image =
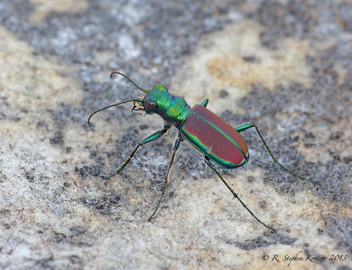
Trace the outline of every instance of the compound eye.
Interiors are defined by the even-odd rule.
[[[155,110],[158,106],[158,105],[156,101],[149,98],[148,98],[144,100],[144,104],[145,108],[149,111],[151,111]]]

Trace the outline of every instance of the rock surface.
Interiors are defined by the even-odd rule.
[[[289,265],[295,269],[351,269],[352,243],[351,192],[352,184],[352,3],[348,1],[208,1],[136,1],[2,0],[0,8],[0,269],[192,269],[196,268],[249,269],[281,269]],[[192,107],[207,98],[211,101],[207,107],[235,127],[251,122],[256,123],[274,154],[284,165],[303,176],[321,183],[320,187],[294,177],[275,165],[254,130],[248,130],[244,135],[250,150],[250,163],[237,170],[220,169],[223,176],[257,217],[278,230],[274,233],[261,225],[235,200],[217,177],[204,165],[202,155],[186,142],[182,144],[176,156],[169,185],[160,208],[151,222],[147,221],[159,199],[171,153],[171,145],[177,133],[175,129],[158,141],[143,146],[123,172],[110,180],[105,180],[126,158],[140,140],[162,127],[163,121],[157,116],[144,116],[130,112],[130,105],[110,109],[93,116],[91,125],[87,125],[87,118],[94,110],[123,100],[140,97],[142,93],[122,78],[108,79],[112,70],[122,71],[144,88],[163,83],[173,94],[183,96]]]

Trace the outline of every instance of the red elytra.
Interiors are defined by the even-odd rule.
[[[229,124],[206,108],[200,105],[196,105],[191,111],[183,125],[181,126],[180,130],[182,134],[190,143],[204,154],[217,163],[226,168],[231,169],[239,167],[245,164],[248,159],[248,148],[242,136]]]

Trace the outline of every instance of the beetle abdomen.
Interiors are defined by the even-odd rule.
[[[207,156],[215,162],[224,167],[230,169],[239,167],[245,164],[248,160],[248,148],[243,138],[233,127],[216,115],[204,107],[197,104],[191,111],[186,120],[181,127],[180,130],[185,138],[194,146],[205,155]]]

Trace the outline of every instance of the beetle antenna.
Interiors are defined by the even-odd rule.
[[[90,120],[93,115],[103,110],[107,109],[111,107],[118,106],[122,104],[135,101],[138,102],[143,102],[143,100],[139,98],[140,99],[133,99],[124,101],[116,104],[110,105],[106,107],[100,109],[94,112],[89,116],[88,120],[88,124],[90,124]]]
[[[133,81],[127,76],[119,72],[115,71],[110,74],[110,78],[114,78],[112,77],[116,74],[118,74],[124,77],[130,81],[135,87],[139,89],[145,93],[148,93],[149,91],[150,90],[143,89],[140,87]]]

